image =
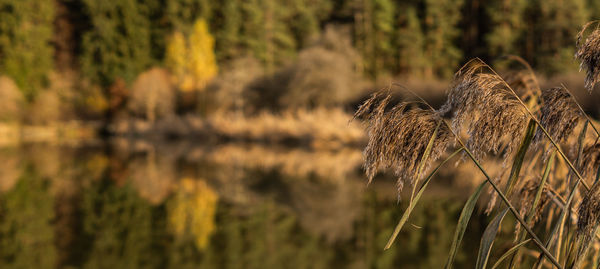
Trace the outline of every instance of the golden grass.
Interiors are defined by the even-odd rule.
[[[350,145],[360,143],[364,138],[364,133],[357,123],[349,123],[352,116],[340,109],[330,109],[318,108],[313,110],[300,109],[293,111],[286,111],[279,115],[265,112],[259,114],[255,116],[246,117],[234,114],[219,114],[211,116],[207,119],[207,123],[213,128],[216,133],[235,138],[239,138],[254,141],[258,141],[281,142],[287,139],[294,138],[307,142],[310,147],[317,148],[338,148],[344,145]]]

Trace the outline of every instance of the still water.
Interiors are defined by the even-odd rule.
[[[432,184],[392,249],[386,251],[382,249],[406,205],[405,200],[398,205],[392,178],[381,177],[367,187],[360,166],[362,158],[359,148],[330,151],[315,151],[291,148],[273,148],[257,145],[204,145],[198,142],[180,143],[158,143],[124,140],[80,145],[58,145],[38,144],[0,148],[0,268],[351,268],[442,268],[445,262],[457,219],[466,194],[439,181]],[[476,253],[485,217],[473,217],[457,260],[457,268],[473,267],[474,259],[469,257]]]

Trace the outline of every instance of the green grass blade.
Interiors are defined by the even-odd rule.
[[[460,148],[450,155],[437,166],[428,176],[424,181],[422,185],[414,198],[413,202],[409,203],[408,207],[403,214],[398,224],[397,224],[393,233],[390,237],[384,249],[385,250],[389,249],[397,237],[402,228],[403,227],[415,206],[418,202],[431,179],[438,171],[442,166],[459,153],[464,149]]]
[[[410,200],[409,205],[412,205],[417,186],[418,186],[419,180],[425,166],[429,157],[439,130],[440,126],[442,122],[440,121],[434,130],[423,154],[420,161],[417,172],[414,176],[413,182],[413,186]]]
[[[565,224],[565,218],[569,210],[570,212],[570,205],[575,194],[577,190],[577,188],[581,181],[577,180],[575,184],[570,193],[566,203],[561,212],[561,214],[554,226],[546,241],[545,246],[547,249],[551,248],[555,241],[553,240],[557,237],[557,233]],[[534,268],[541,268],[542,260],[545,256],[544,252],[539,254],[538,259]],[[558,237],[563,237],[559,232]]]
[[[510,256],[511,256],[511,254],[518,250],[520,247],[531,241],[531,239],[528,239],[516,245],[511,248],[500,257],[492,267],[492,269],[494,269],[500,266],[501,262],[503,261]]]
[[[446,269],[452,268],[452,265],[461,242],[464,236],[465,231],[474,209],[482,190],[489,181],[486,180],[479,185],[475,191],[471,195],[463,208],[460,216],[458,222],[453,239],[449,256],[445,266]]]
[[[524,137],[515,156],[505,191],[506,195],[510,197],[511,194],[519,176],[522,166],[524,162],[525,156],[529,147],[530,146],[534,136],[536,128],[536,123],[532,120],[530,120]]]
[[[476,269],[485,269],[493,244],[502,221],[508,211],[508,207],[500,213],[489,223],[484,232],[481,238],[479,251],[477,260]]]

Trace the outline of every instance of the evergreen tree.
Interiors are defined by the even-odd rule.
[[[51,43],[53,35],[54,4],[52,0],[0,0],[0,45],[0,71],[13,79],[27,98],[31,100],[40,89],[46,86],[48,73],[53,67],[53,49]]]
[[[588,0],[588,5],[591,11],[591,20],[599,20],[600,18],[600,1],[594,0]]]
[[[425,53],[426,63],[425,76],[429,77],[436,76],[449,77],[457,67],[462,57],[462,53],[456,44],[456,40],[459,36],[460,32],[457,25],[461,18],[461,8],[464,2],[463,0],[425,0],[424,26],[425,40]]]
[[[201,18],[207,21],[211,20],[213,13],[213,5],[215,5],[212,0],[175,0],[173,1],[166,1],[166,7],[167,19],[171,25],[172,29],[174,30],[186,32],[190,31],[197,19]],[[220,2],[216,5],[228,5],[226,2],[233,2],[236,0],[229,0],[227,1]]]
[[[365,60],[365,71],[369,74],[374,77],[381,73],[388,62],[393,60],[391,56],[393,51],[392,45],[394,25],[394,6],[391,0],[356,0],[355,5],[355,37],[359,50]]]
[[[242,54],[240,33],[243,23],[240,4],[240,0],[229,0],[222,4],[217,11],[218,16],[215,20],[218,27],[215,37],[216,39],[216,54],[219,61],[230,60],[239,56]]]
[[[393,60],[392,54],[393,56],[394,49],[392,45],[392,41],[394,28],[394,6],[392,0],[373,0],[373,19],[372,30],[373,32],[371,41],[374,49],[373,54],[373,61],[374,59],[373,67],[376,74],[389,67],[389,62]]]
[[[102,0],[83,0],[87,14],[91,22],[91,28],[83,36],[82,54],[81,58],[82,72],[94,81],[106,86],[110,84],[118,78],[122,78],[129,83],[153,62],[151,51],[151,40],[150,29],[151,25],[144,8],[142,4],[134,0],[113,1],[109,2]]]
[[[540,45],[535,48],[537,66],[544,69],[547,73],[555,73],[567,70],[576,70],[577,66],[573,60],[575,36],[588,19],[589,15],[585,0],[573,0],[569,1],[557,0],[541,0],[536,3],[537,12],[539,15],[539,20],[535,26],[537,39],[535,43]]]
[[[291,15],[290,26],[291,31],[294,36],[296,44],[297,44],[299,49],[307,46],[310,41],[317,36],[320,31],[320,26],[322,22],[331,12],[333,5],[332,1],[328,0],[320,1],[322,0],[292,0],[292,10],[293,14]]]
[[[423,72],[424,62],[423,48],[424,44],[424,38],[416,7],[412,6],[399,8],[398,23],[399,23],[395,37],[395,43],[397,47],[397,71],[403,74],[420,76]]]
[[[276,0],[251,0],[243,2],[241,6],[242,16],[244,22],[240,35],[243,42],[243,47],[247,48],[255,57],[263,62],[267,70],[273,71],[275,67],[285,63],[294,56],[297,48],[296,43],[288,25],[291,19],[291,11],[290,7]]]
[[[528,1],[524,0],[497,0],[491,1],[486,11],[491,21],[492,29],[486,36],[489,51],[492,56],[498,56],[506,54],[519,54],[518,49],[518,42],[524,30],[525,25],[524,16],[524,12],[527,6]]]

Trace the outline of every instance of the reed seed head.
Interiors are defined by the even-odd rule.
[[[452,126],[457,133],[461,133],[465,125],[468,136],[467,146],[479,159],[489,152],[497,153],[503,149],[507,150],[505,154],[510,155],[517,146],[526,128],[527,116],[526,112],[503,80],[498,75],[481,72],[488,66],[481,62],[475,62],[471,61],[456,74],[454,82],[449,91],[447,103],[440,109],[441,113],[453,112],[453,118]]]
[[[567,90],[563,87],[555,87],[557,88],[543,89],[541,97],[542,105],[540,111],[540,123],[548,132],[556,142],[562,142],[568,139],[577,125],[582,116],[575,100]],[[534,138],[536,144],[542,141],[544,137],[542,130],[538,128]]]
[[[582,242],[577,256],[585,255],[590,243],[594,236],[594,232],[600,224],[600,184],[596,183],[591,188],[583,199],[578,209],[577,236],[581,238]]]
[[[528,71],[518,71],[510,72],[502,76],[504,79],[522,100],[526,103],[537,100],[541,94],[541,90],[537,82],[535,75]]]
[[[541,178],[536,176],[526,181],[519,192],[518,198],[519,200],[519,214],[524,217],[531,208],[533,203],[541,181]],[[535,213],[529,225],[535,225],[540,219],[544,208],[547,204],[549,200],[547,193],[547,188],[545,185],[540,199],[535,209],[533,209]],[[518,222],[515,227],[515,236],[518,236],[520,234],[521,226]]]
[[[408,103],[400,103],[387,110],[386,109],[391,98],[389,92],[385,98],[383,93],[376,93],[360,107],[354,117],[366,116],[367,126],[368,143],[364,151],[366,174],[370,183],[379,169],[392,169],[398,178],[397,183],[399,194],[406,181],[412,184],[419,165],[430,139],[437,127],[438,129],[425,170],[442,155],[453,141],[453,137],[446,125],[441,122],[442,118],[434,111],[413,107]]]
[[[600,167],[600,143],[594,143],[596,144],[585,146],[582,155],[582,160],[580,170],[584,177],[589,177],[596,176],[597,171]]]
[[[586,37],[584,42],[582,42],[584,33],[589,26],[596,22],[588,22],[577,35],[576,49],[575,58],[582,62],[580,64],[580,69],[586,69],[585,87],[590,93],[593,89],[596,82],[598,82],[600,74],[600,31],[597,27]]]

